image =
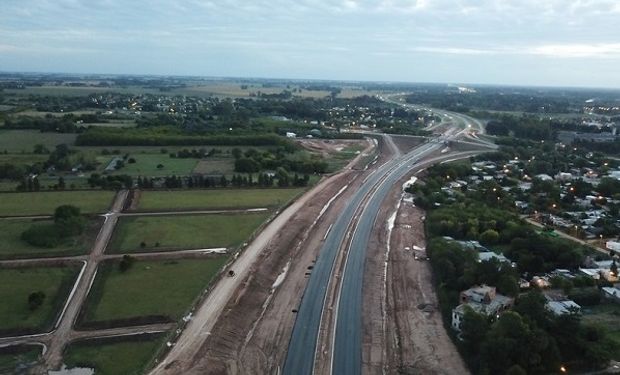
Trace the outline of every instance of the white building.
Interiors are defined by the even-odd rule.
[[[579,314],[581,310],[581,306],[571,300],[566,300],[562,301],[548,301],[545,306],[552,313],[557,316],[571,314]]]
[[[480,285],[461,292],[460,297],[460,305],[453,309],[452,314],[452,328],[457,331],[461,331],[461,325],[466,312],[470,309],[477,313],[487,316],[497,316],[502,312],[512,307],[515,299],[496,293],[496,288],[491,286]]]

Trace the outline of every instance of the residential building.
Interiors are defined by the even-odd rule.
[[[550,312],[557,316],[571,314],[579,314],[581,311],[581,306],[571,300],[565,300],[561,301],[548,301],[545,306]]]
[[[480,285],[471,288],[460,293],[460,305],[453,309],[452,314],[452,328],[457,331],[460,331],[462,322],[465,314],[469,309],[486,316],[497,316],[502,312],[512,307],[514,303],[514,299],[497,293],[495,287],[484,285]]]

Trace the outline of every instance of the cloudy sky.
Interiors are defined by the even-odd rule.
[[[3,0],[0,15],[0,71],[154,74],[394,81],[614,87],[620,89],[620,1],[615,0],[159,0]]]

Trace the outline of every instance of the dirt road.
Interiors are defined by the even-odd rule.
[[[414,248],[425,249],[423,211],[415,207],[412,202],[403,199],[402,185],[397,184],[390,194],[378,215],[376,229],[371,238],[365,272],[364,286],[363,327],[364,334],[362,357],[364,374],[389,374],[396,373],[419,374],[465,374],[469,372],[446,331],[440,314],[429,262],[414,259]],[[417,251],[418,257],[424,259],[424,251]]]
[[[74,322],[78,315],[82,305],[86,298],[95,276],[98,264],[98,259],[103,253],[110,239],[120,212],[127,196],[127,191],[123,190],[118,192],[113,203],[109,213],[105,215],[105,221],[96,240],[93,248],[87,259],[84,267],[70,295],[51,339],[48,349],[43,358],[46,368],[58,368],[62,362],[62,353],[66,344],[69,340],[73,327]]]

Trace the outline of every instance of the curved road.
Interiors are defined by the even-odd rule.
[[[477,127],[483,129],[480,123],[465,116],[449,113],[457,119],[456,124],[465,128],[457,133],[454,126],[434,142],[425,143],[406,154],[391,160],[370,175],[351,199],[326,238],[305,290],[297,315],[282,374],[301,375],[313,373],[318,335],[325,305],[329,282],[334,277],[334,264],[349,228],[354,224],[355,226],[347,257],[337,306],[334,344],[332,356],[332,373],[340,375],[345,374],[361,374],[361,333],[362,279],[368,241],[379,207],[393,185],[410,171],[413,165],[419,160],[442,147],[443,141],[451,140],[462,135],[472,122]],[[357,223],[353,223],[354,216],[359,209],[363,209]]]

